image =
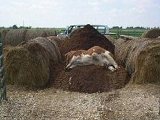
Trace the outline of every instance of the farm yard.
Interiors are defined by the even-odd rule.
[[[27,90],[21,87],[19,87],[8,85],[7,89],[8,95],[8,101],[2,103],[0,111],[1,120],[23,119],[28,120],[26,119],[37,120],[41,119],[62,120],[126,120],[134,120],[135,118],[138,120],[160,120],[159,111],[159,105],[160,87],[156,85],[147,84],[149,85],[139,85],[127,86],[120,90],[116,90],[111,92],[95,93],[90,94],[84,93],[64,91],[59,89],[49,88],[42,90],[33,91],[31,90]]]
[[[26,120],[30,119],[37,120],[45,119],[50,120],[101,120],[159,120],[160,118],[160,39],[160,33],[159,29],[152,29],[148,31],[142,30],[122,30],[118,31],[118,36],[123,35],[131,36],[134,38],[118,38],[116,39],[110,36],[106,36],[102,35],[90,25],[84,26],[86,27],[75,30],[70,38],[61,39],[56,36],[59,30],[39,29],[25,29],[5,30],[1,31],[1,36],[3,39],[4,46],[3,51],[4,55],[5,75],[7,82],[7,101],[2,101],[0,108],[0,120],[11,120],[15,119],[22,120]],[[66,53],[70,53],[72,51],[83,50],[87,50],[94,46],[98,46],[103,48],[111,53],[119,67],[116,71],[111,71],[107,67],[95,65],[83,66],[79,66],[67,71],[64,69],[68,61],[66,61]],[[110,31],[117,34],[117,30],[110,29]]]

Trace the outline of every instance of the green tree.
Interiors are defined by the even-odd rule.
[[[14,29],[18,29],[17,25],[13,25],[12,28]]]

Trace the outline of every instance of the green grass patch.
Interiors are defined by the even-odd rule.
[[[135,37],[139,37],[147,30],[145,29],[110,29],[110,32],[115,33],[117,34],[113,36],[114,38],[117,37],[117,38],[121,35],[126,35]]]

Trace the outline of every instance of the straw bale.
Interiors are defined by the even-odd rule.
[[[42,29],[31,29],[27,30],[25,38],[25,42],[26,41],[33,39],[37,37],[47,37],[47,33]]]
[[[50,60],[54,62],[55,64],[59,62],[60,60],[61,62],[61,54],[57,45],[56,41],[52,40],[42,37],[38,37],[36,38],[26,42],[23,46],[28,48],[30,45],[30,44],[34,43],[38,43],[39,44],[45,49],[46,49],[49,54]],[[37,50],[38,52],[38,49]]]
[[[131,49],[131,45],[133,42],[134,41],[130,40],[119,39],[115,41],[115,56],[116,60],[118,63],[119,64],[123,65],[124,66],[126,62],[126,61]]]
[[[105,36],[108,40],[112,42],[112,44],[114,44],[116,39],[115,40],[112,36],[108,35],[105,35]]]
[[[8,29],[4,29],[2,30],[1,31],[1,36],[3,40],[5,40],[6,34],[7,34],[9,30]]]
[[[160,83],[160,62],[160,39],[156,39],[152,40],[150,39],[146,39],[142,38],[144,39],[135,40],[131,40],[125,41],[121,40],[117,40],[116,47],[115,52],[116,50],[116,54],[115,54],[118,61],[121,61],[126,68],[129,73],[129,74],[131,77],[131,82],[136,83]]]
[[[128,75],[124,68],[121,65],[121,68],[114,72],[112,72],[102,67],[96,66],[89,66],[77,67],[68,72],[65,72],[63,68],[64,68],[64,65],[61,65],[57,67],[60,69],[54,83],[54,87],[56,88],[60,88],[64,90],[75,91],[89,93],[99,92],[110,91],[114,89],[118,89],[123,87],[127,84],[128,80]]]
[[[59,38],[56,36],[48,36],[50,37],[46,37],[49,39],[55,41],[58,46],[59,47],[60,47],[63,41]]]
[[[55,66],[59,61],[59,59],[60,53],[58,48],[54,42],[46,38],[40,37],[31,40],[27,42],[24,42],[13,48],[8,52],[5,59],[6,71],[7,75],[9,79],[8,83],[21,85],[25,85],[30,87],[39,88],[43,88],[47,86],[50,82],[52,80],[54,80],[54,76],[55,76],[54,72]]]
[[[8,46],[4,46],[3,51],[4,58],[6,56],[9,51],[13,48],[13,46],[7,45]]]
[[[45,33],[46,31],[47,36],[56,36],[57,34],[56,30],[51,28],[52,29],[49,28],[44,29]]]
[[[147,31],[142,34],[142,37],[145,38],[156,38],[160,36],[160,29],[156,28],[154,29],[152,29]]]
[[[41,51],[35,51],[34,53],[30,53],[29,50],[21,46],[16,47],[9,51],[7,55],[6,54],[5,62],[6,72],[8,79],[7,79],[9,84],[24,85],[31,87],[41,88],[47,85],[49,78],[49,67],[48,69],[49,62],[48,56],[45,55],[47,54],[41,54],[47,51],[37,44],[34,45],[29,48],[37,48]],[[43,52],[40,54],[38,53]]]
[[[8,32],[7,33],[5,37],[4,45],[5,44],[6,45],[10,45],[15,46],[24,41],[25,39],[25,35],[27,30],[25,29],[13,29]]]

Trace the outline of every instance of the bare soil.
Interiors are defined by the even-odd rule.
[[[10,85],[9,84],[7,88],[8,92],[8,101],[4,101],[0,106],[0,120],[58,120],[136,120],[160,120],[160,86],[148,84],[149,85],[129,85],[122,89],[115,90],[110,92],[96,93],[88,94],[86,93],[70,92],[59,90],[60,89],[49,88],[42,90],[32,91],[34,90],[28,90],[24,88]]]

